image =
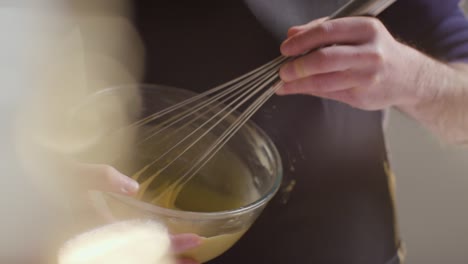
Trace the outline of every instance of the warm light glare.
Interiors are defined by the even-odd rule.
[[[154,222],[144,221],[146,222],[132,221],[130,222],[121,222],[102,227],[80,235],[66,243],[59,254],[59,260],[58,264],[101,264],[105,263],[114,264],[127,264],[131,263],[140,264],[169,264],[174,263],[171,258],[169,253],[170,247],[170,241],[166,230],[160,225]]]
[[[35,263],[43,263],[42,257],[49,254],[57,241],[49,242],[58,238],[63,239],[81,229],[75,227],[90,220],[78,209],[70,206],[74,200],[87,200],[83,197],[74,196],[81,183],[83,173],[73,170],[83,163],[104,163],[124,154],[131,148],[131,136],[120,137],[117,145],[107,144],[104,148],[97,145],[115,128],[129,121],[126,102],[136,95],[130,91],[126,95],[99,98],[99,104],[85,99],[108,88],[123,84],[138,83],[142,73],[143,46],[138,34],[130,20],[130,3],[126,0],[36,0],[31,1],[0,1],[0,95],[0,156],[1,180],[7,188],[0,193],[0,263],[26,263],[22,259],[33,259]],[[128,231],[121,230],[118,234],[103,229],[93,235],[85,235],[81,239],[96,237],[94,243],[82,248],[91,257],[108,251],[119,258],[112,262],[62,262],[67,263],[148,263],[123,258],[124,252],[113,252],[132,241],[150,241],[147,246],[137,242],[138,248],[131,246],[131,255],[144,256],[141,252],[151,248],[152,254],[147,257],[158,257],[152,249],[168,242],[160,237],[155,242],[142,233],[144,229],[157,235],[159,229],[150,224],[132,226]],[[123,224],[108,228],[124,228]],[[91,245],[97,246],[94,250]]]

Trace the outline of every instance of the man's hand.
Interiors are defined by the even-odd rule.
[[[281,95],[288,94],[308,94],[340,101],[358,108],[368,110],[378,110],[389,106],[415,103],[420,97],[421,91],[415,90],[414,80],[418,77],[419,67],[413,62],[418,58],[419,52],[395,40],[380,21],[374,18],[364,17],[349,17],[334,20],[314,21],[308,24],[291,28],[288,33],[288,37],[281,46],[281,52],[286,56],[297,56],[309,51],[311,52],[288,63],[281,68],[280,76],[285,83],[284,87],[277,92]],[[425,91],[427,97],[433,96],[433,92]]]
[[[281,52],[286,56],[296,56],[311,52],[284,65],[280,71],[280,76],[285,85],[277,91],[278,95],[295,94],[307,94],[339,101],[364,110],[378,110],[393,106],[405,112],[430,129],[446,141],[459,144],[468,142],[468,120],[466,116],[468,109],[468,67],[465,63],[453,64],[440,62],[394,39],[381,22],[377,18],[363,17],[348,17],[332,20],[317,20],[305,25],[293,27],[288,31],[288,38],[282,43]]]

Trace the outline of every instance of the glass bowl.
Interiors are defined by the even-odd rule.
[[[144,195],[132,197],[108,193],[100,194],[114,218],[119,220],[136,219],[152,219],[163,223],[171,234],[194,233],[202,237],[202,244],[195,249],[184,253],[184,257],[190,257],[202,263],[210,260],[222,254],[238,241],[253,223],[278,190],[282,179],[282,170],[280,157],[273,143],[259,127],[249,121],[223,146],[177,194],[177,198],[168,204],[156,203]],[[193,106],[187,106],[184,110],[188,110],[194,115],[187,120],[173,124],[164,132],[156,133],[154,128],[165,121],[148,122],[144,126],[132,127],[131,132],[134,147],[128,151],[121,151],[121,158],[106,161],[127,175],[135,175],[139,170],[176,144],[215,114],[221,111],[220,106],[213,107],[207,112],[193,110]],[[140,120],[186,99],[193,98],[196,94],[189,91],[166,86],[141,84],[111,88],[102,91],[89,102],[99,103],[101,99],[110,96],[117,97],[126,110],[124,119],[131,123]],[[192,167],[190,164],[196,155],[205,152],[208,148],[235,120],[240,113],[236,112],[219,122],[207,135],[171,165],[152,182],[145,193],[162,193],[183,174],[179,172]],[[138,177],[140,188],[146,188],[144,182],[152,175]],[[166,135],[174,132],[179,137],[166,141]],[[113,111],[107,111],[104,118],[112,118]],[[161,164],[166,164],[162,158]],[[114,135],[116,130],[112,128]],[[127,136],[125,142],[129,141]]]

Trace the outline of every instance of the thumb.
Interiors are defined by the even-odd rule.
[[[201,237],[195,234],[187,233],[183,234],[171,235],[172,248],[173,252],[177,254],[194,248],[200,245],[202,241],[201,242]]]

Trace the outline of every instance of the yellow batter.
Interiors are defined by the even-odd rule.
[[[149,164],[142,169],[133,175],[134,179],[140,182],[140,190],[136,198],[162,207],[179,210],[197,212],[215,212],[236,209],[258,198],[257,191],[249,193],[247,189],[254,189],[248,187],[243,196],[236,195],[221,191],[208,184],[202,175],[196,175],[184,185],[174,184],[174,179],[170,182],[158,182],[156,187],[151,185],[162,173],[158,171],[143,180],[143,174],[148,170]],[[245,227],[234,233],[228,233],[207,237],[202,237],[202,241],[201,245],[192,250],[185,252],[182,256],[194,259],[201,263],[208,261],[220,255],[232,246],[247,231],[249,222]],[[193,226],[186,226],[186,224],[179,223],[168,226],[169,230],[174,233],[198,233]],[[246,172],[246,167],[237,167],[235,174],[241,172],[244,176]],[[213,169],[217,169],[224,164],[218,162]],[[243,177],[237,175],[237,178],[242,179]]]
[[[220,255],[227,250],[238,241],[247,230],[249,228],[245,228],[244,230],[235,233],[229,234],[225,234],[217,236],[213,236],[208,238],[202,238],[202,242],[200,246],[192,250],[186,252],[181,256],[190,258],[202,263],[206,262]]]

